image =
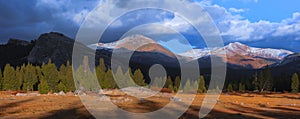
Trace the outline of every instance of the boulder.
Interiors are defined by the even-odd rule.
[[[27,96],[27,93],[17,93],[16,96]]]
[[[172,101],[176,102],[180,102],[183,101],[179,98],[173,97],[169,99]]]
[[[70,91],[71,92],[67,92],[66,95],[69,96],[74,96],[74,93]]]
[[[58,94],[61,96],[65,96],[66,94],[65,95],[64,91],[60,91]]]
[[[74,92],[75,96],[79,95],[80,96],[85,96],[87,94],[83,92],[85,91],[79,90],[75,90]]]
[[[38,93],[30,93],[27,95],[32,96],[40,96],[40,94]]]

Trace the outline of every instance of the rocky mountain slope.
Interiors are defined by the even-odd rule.
[[[4,69],[2,68],[7,64],[9,64],[13,66],[18,66],[28,62],[27,57],[35,45],[35,43],[34,41],[30,42],[22,40],[14,39],[10,39],[7,44],[0,45],[0,68]]]
[[[274,74],[278,74],[286,72],[289,74],[296,72],[300,72],[300,57],[299,53],[293,53],[287,50],[267,49],[250,47],[240,43],[233,43],[221,48],[215,48],[210,50],[204,49],[197,49],[181,54],[175,54],[156,43],[152,40],[143,36],[138,35],[129,37],[119,41],[119,43],[97,44],[98,49],[96,51],[96,64],[98,64],[100,58],[104,58],[106,66],[110,67],[112,51],[121,52],[125,55],[127,55],[136,48],[138,40],[149,43],[141,47],[138,47],[131,57],[129,62],[132,69],[141,68],[147,79],[148,69],[154,64],[162,64],[167,69],[167,73],[175,76],[180,74],[180,68],[177,57],[181,60],[185,60],[187,66],[191,60],[197,60],[202,74],[210,74],[211,64],[210,54],[214,54],[220,58],[224,58],[224,54],[227,53],[227,59],[223,59],[224,62],[227,61],[227,77],[231,79],[237,79],[242,78],[248,75],[250,76],[258,70],[269,64]],[[74,40],[60,33],[51,32],[49,33],[43,34],[36,40],[32,42],[28,42],[20,40],[13,39],[6,44],[0,46],[0,54],[1,59],[0,64],[2,67],[8,63],[15,66],[19,66],[25,63],[31,63],[40,65],[44,62],[46,63],[50,59],[58,66],[72,60],[72,55]],[[91,53],[95,53],[93,50],[82,44],[78,43],[82,50]],[[125,58],[121,55],[116,59],[120,64]],[[190,52],[196,52],[191,54]]]
[[[286,50],[280,49],[260,48],[250,47],[244,44],[237,42],[231,43],[226,46],[220,48],[204,49],[195,49],[182,53],[173,53],[168,50],[155,42],[155,41],[151,39],[141,35],[133,35],[135,36],[127,37],[116,42],[108,43],[101,43],[90,45],[90,47],[98,49],[104,48],[113,49],[126,48],[124,49],[143,52],[158,52],[173,57],[177,56],[185,59],[189,61],[197,60],[204,65],[209,63],[211,54],[215,55],[221,58],[231,66],[235,67],[243,67],[251,69],[258,69],[264,66],[269,65],[280,62],[284,57],[293,53],[293,52]]]

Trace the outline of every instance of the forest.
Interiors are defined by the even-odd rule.
[[[131,82],[125,78],[126,75],[131,77],[136,84],[140,86],[150,87],[145,81],[143,72],[139,69],[132,71],[129,67],[129,70],[125,72],[119,67],[117,71],[115,72],[105,66],[103,57],[101,58],[98,65],[94,71],[90,70],[90,68],[85,68],[81,66],[75,69],[71,66],[70,62],[67,62],[66,65],[61,65],[58,69],[56,65],[49,60],[47,63],[43,63],[41,66],[28,63],[21,66],[14,67],[9,64],[6,64],[2,72],[0,68],[0,90],[6,90],[4,91],[12,90],[17,91],[21,90],[25,92],[30,91],[39,91],[39,93],[44,94],[51,92],[57,92],[62,91],[67,92],[72,91],[73,93],[76,89],[76,85],[78,87],[98,87],[90,85],[98,85],[105,89],[114,89],[119,88],[116,82],[115,82],[113,74],[124,77],[124,82],[131,86]],[[226,80],[224,87],[222,91],[225,92],[235,92],[233,91],[244,92],[250,91],[257,92],[288,92],[297,93],[299,90],[299,81],[298,74],[294,73],[289,80],[275,79],[272,75],[269,67],[261,70],[256,73],[251,77],[239,80]],[[203,76],[199,76],[199,79],[185,79],[183,84],[181,86],[181,80],[179,75],[174,78],[170,76],[167,77],[159,77],[155,78],[151,85],[151,87],[158,87],[162,84],[165,89],[169,89],[173,92],[177,92],[180,88],[183,89],[183,92],[189,92],[196,88],[198,93],[206,93],[210,80]],[[81,74],[84,73],[94,73],[97,77],[97,82],[90,81],[86,74]],[[96,91],[100,89],[96,88],[86,88],[83,90],[92,91]],[[77,74],[79,81],[73,79],[73,70]],[[160,81],[164,81],[163,78],[167,79],[164,82]],[[89,69],[86,71],[84,70]]]

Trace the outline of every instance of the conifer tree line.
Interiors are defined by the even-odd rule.
[[[235,91],[242,92],[248,91],[263,92],[278,92],[285,91],[297,93],[299,90],[299,80],[298,75],[299,74],[295,73],[291,76],[282,75],[279,77],[273,77],[271,71],[269,67],[267,66],[266,68],[258,71],[253,75],[250,77],[243,78],[239,80],[234,80],[226,81],[225,86],[223,91],[231,92]]]
[[[88,68],[81,66],[75,69],[75,73],[80,74],[77,78],[82,81],[76,82],[73,78],[73,68],[69,62],[65,65],[61,65],[58,69],[56,65],[49,60],[48,63],[44,63],[40,66],[36,66],[29,63],[21,66],[14,67],[8,64],[5,66],[2,72],[0,68],[0,90],[13,90],[34,91],[38,91],[43,94],[50,92],[57,92],[62,91],[67,92],[71,91],[73,92],[76,90],[75,85],[78,85],[84,87],[98,87],[94,85],[99,85],[105,89],[114,89],[119,88],[117,84],[114,79],[113,73],[121,77],[120,83],[124,83],[128,86],[134,86],[134,83],[140,86],[150,86],[145,81],[144,76],[141,70],[137,69],[133,71],[129,68],[127,71],[123,71],[119,66],[115,72],[105,66],[104,59],[101,58],[99,64],[93,72]],[[275,79],[272,76],[270,69],[267,67],[266,69],[258,71],[256,74],[251,77],[245,79],[230,81],[226,81],[223,91],[231,92],[234,91],[244,92],[245,91],[256,91],[260,92],[267,91],[276,91],[276,87],[278,90],[282,84],[281,80]],[[200,76],[199,79],[186,79],[181,85],[181,80],[179,76],[172,78],[169,76],[165,77],[156,77],[152,82],[151,87],[161,87],[169,89],[174,92],[178,92],[180,88],[184,90],[181,91],[186,92],[196,91],[199,93],[204,93],[207,91],[209,80],[205,79],[204,76]],[[288,87],[288,91],[295,93],[299,92],[299,78],[297,73],[294,73],[289,80]],[[90,77],[87,77],[94,73],[97,76],[98,82],[89,81]],[[96,91],[97,89],[88,88],[84,90]],[[131,77],[134,82],[133,82],[125,77]],[[281,82],[281,85],[277,84]],[[80,73],[85,72],[84,74]],[[86,68],[87,70],[85,73]]]
[[[40,66],[35,66],[29,63],[30,64],[24,64],[21,66],[14,67],[9,64],[6,64],[3,71],[1,71],[0,76],[0,89],[8,91],[8,90],[17,91],[21,90],[25,92],[30,91],[38,91],[43,94],[45,93],[52,92],[64,91],[66,92],[75,90],[75,87],[72,74],[72,67],[68,61],[66,65],[60,65],[62,66],[58,69],[55,65],[55,64],[50,61],[52,60],[49,60],[47,64],[44,63]]]

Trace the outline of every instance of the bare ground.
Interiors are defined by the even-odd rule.
[[[231,94],[222,94],[218,102],[215,106],[212,112],[204,118],[294,118],[296,119],[300,117],[300,94],[268,94],[235,93]],[[30,96],[14,96],[7,92],[0,92],[0,118],[6,119],[7,118],[31,118],[29,119],[38,118],[70,118],[74,119],[79,118],[94,118],[85,108],[78,96],[58,96],[52,95]],[[128,111],[141,113],[154,111],[161,108],[169,102],[169,98],[160,98],[156,97],[145,99],[145,102],[137,102],[140,101],[132,97],[126,96],[133,100],[129,103],[118,103],[117,105],[121,108]],[[183,114],[181,118],[186,119],[198,118],[199,109],[203,99],[205,95],[199,93],[196,97],[193,103],[187,111]],[[113,99],[118,97],[112,97]]]

